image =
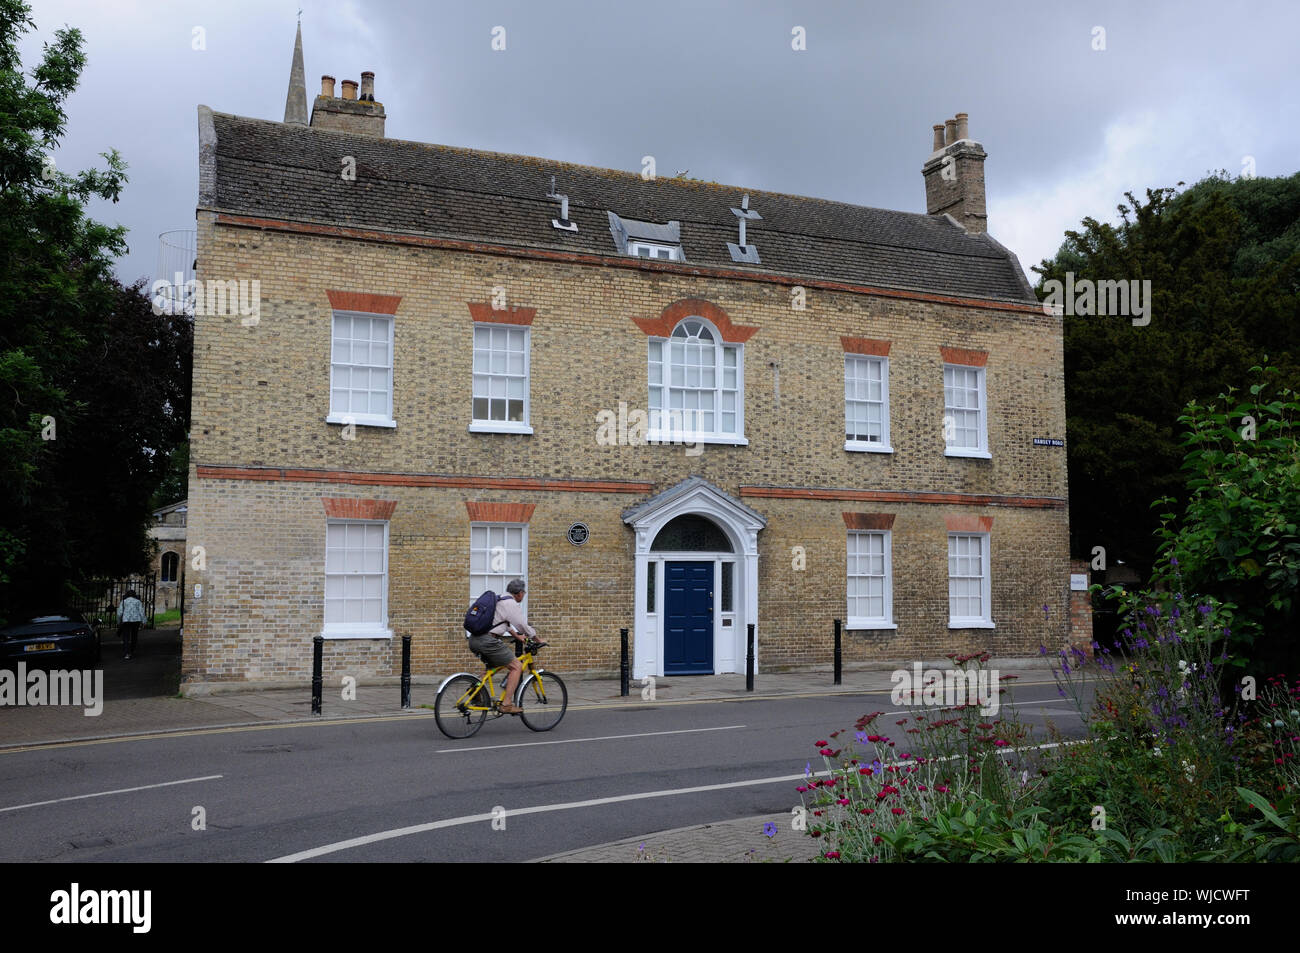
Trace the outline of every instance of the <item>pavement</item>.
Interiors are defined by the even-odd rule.
[[[310,681],[291,687],[254,687],[244,684],[212,683],[180,689],[180,633],[177,629],[142,630],[136,657],[124,662],[116,642],[106,638],[101,666],[104,674],[102,712],[93,716],[82,706],[52,705],[0,707],[0,750],[219,728],[283,725],[306,722],[432,717],[432,708],[442,676],[412,676],[411,708],[402,710],[398,678],[363,679],[355,688],[355,698],[344,699],[340,686],[326,685],[320,716],[312,716]],[[752,699],[806,695],[888,693],[893,686],[891,672],[911,665],[908,661],[845,665],[840,686],[834,685],[831,667],[823,665],[787,672],[757,674],[753,693],[746,691],[744,675],[664,676],[649,682],[633,681],[629,696],[621,697],[619,679],[564,676],[571,709],[659,706],[720,699]],[[818,842],[790,830],[788,815],[740,819],[661,832],[539,859],[543,862],[806,862],[820,855]],[[1052,678],[1044,659],[997,659],[989,666],[1034,681]],[[775,824],[775,834],[765,834],[765,824]],[[947,661],[934,660],[933,667],[947,667]]]

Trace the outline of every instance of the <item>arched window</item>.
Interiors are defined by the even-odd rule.
[[[649,421],[652,441],[669,442],[699,438],[740,438],[743,430],[741,391],[742,370],[739,345],[724,343],[716,329],[701,317],[688,317],[678,323],[668,339],[651,340],[649,344]]]
[[[650,547],[652,552],[733,552],[733,546],[723,530],[706,517],[694,514],[684,514],[671,520],[659,531]]]
[[[160,582],[176,582],[178,573],[179,557],[177,553],[173,552],[162,553],[161,564]]]

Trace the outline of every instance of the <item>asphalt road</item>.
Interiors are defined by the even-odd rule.
[[[814,771],[822,767],[812,743],[873,710],[897,711],[886,695],[828,696],[572,709],[553,733],[531,733],[516,718],[491,719],[473,739],[453,742],[440,734],[431,713],[366,722],[216,730],[0,753],[0,861],[8,862],[408,861],[521,861],[661,830],[790,810],[799,800],[794,788],[810,760]],[[1045,716],[1071,737],[1081,732],[1078,715],[1051,683],[1015,687],[1015,710],[1040,741]],[[206,829],[196,829],[199,808]],[[888,731],[896,719],[880,719]]]

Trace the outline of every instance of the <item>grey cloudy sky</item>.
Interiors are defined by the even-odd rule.
[[[531,155],[639,172],[643,155],[655,155],[660,176],[687,169],[693,178],[908,211],[925,212],[921,165],[931,150],[931,125],[968,111],[972,137],[985,144],[989,231],[1030,266],[1052,253],[1085,215],[1112,220],[1124,192],[1195,181],[1216,168],[1237,176],[1252,156],[1258,176],[1288,175],[1300,168],[1300,73],[1295,46],[1300,6],[1290,1],[1215,2],[747,2],[724,0],[450,2],[441,0],[34,0],[35,31],[22,46],[28,70],[58,26],[82,29],[89,62],[69,107],[68,133],[55,155],[61,170],[85,168],[114,146],[130,165],[130,182],[119,204],[96,203],[94,217],[129,227],[130,252],[118,265],[123,280],[155,276],[159,231],[192,227],[197,193],[197,105],[251,117],[282,119],[297,13],[301,9],[309,103],[324,72],[343,80],[373,69],[390,137]],[[495,26],[505,27],[506,50],[490,48]],[[806,32],[806,50],[791,49],[796,25]],[[1104,28],[1105,50],[1095,50],[1095,27]]]

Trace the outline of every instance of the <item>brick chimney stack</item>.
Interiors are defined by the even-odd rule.
[[[987,218],[985,194],[984,162],[987,157],[982,144],[969,138],[967,113],[957,113],[955,117],[933,127],[934,137],[933,151],[923,166],[928,215],[949,214],[971,234],[987,232]]]
[[[317,96],[313,105],[310,124],[313,128],[345,132],[379,138],[384,137],[386,115],[382,104],[374,100],[374,72],[367,71],[361,74],[360,91],[359,97],[357,80],[346,79],[341,81],[342,97],[334,97],[334,77],[326,75],[321,78],[321,95]]]

